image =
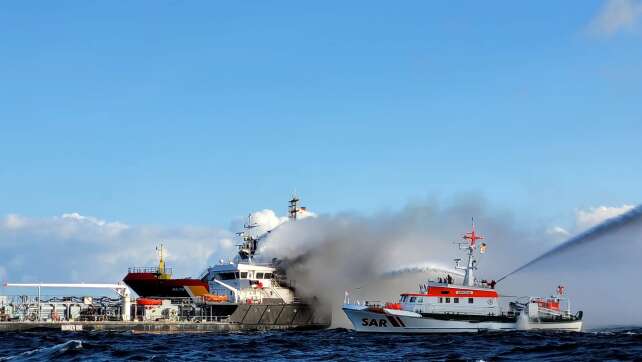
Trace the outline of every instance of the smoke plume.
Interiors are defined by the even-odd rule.
[[[398,212],[381,213],[369,216],[350,213],[320,216],[282,225],[270,234],[261,250],[261,254],[282,258],[286,267],[288,278],[296,281],[297,291],[309,296],[316,296],[333,305],[334,321],[336,326],[349,326],[339,307],[344,297],[344,291],[349,291],[351,298],[386,301],[397,299],[400,291],[414,291],[429,278],[444,277],[449,273],[459,281],[462,277],[453,270],[453,258],[462,256],[454,242],[461,241],[461,236],[470,229],[471,216],[475,216],[479,231],[488,235],[489,253],[482,255],[478,264],[482,272],[478,278],[496,279],[500,272],[505,270],[505,263],[500,261],[516,251],[509,244],[520,242],[520,251],[539,250],[542,244],[535,243],[535,235],[514,228],[511,213],[490,211],[481,199],[459,200],[445,207],[433,202],[411,204]]]
[[[486,237],[487,253],[480,256],[477,279],[497,279],[513,268],[552,248],[557,251],[549,257],[540,259],[525,271],[501,283],[500,294],[511,296],[545,296],[554,291],[558,284],[564,284],[572,300],[573,310],[584,310],[588,327],[642,322],[637,310],[642,307],[640,291],[629,286],[640,272],[639,257],[642,246],[642,226],[637,217],[632,218],[630,213],[639,213],[639,207],[615,220],[608,222],[609,227],[598,226],[571,240],[584,240],[574,243],[572,248],[547,231],[545,226],[537,227],[517,222],[510,212],[489,208],[482,199],[461,199],[446,206],[431,202],[411,204],[400,211],[383,213],[367,216],[351,213],[325,215],[282,225],[270,234],[262,249],[263,254],[284,259],[288,278],[296,281],[297,291],[310,296],[317,296],[333,306],[333,325],[342,327],[351,326],[340,309],[346,289],[352,298],[385,301],[396,300],[400,292],[417,290],[427,279],[441,277],[450,274],[460,282],[461,276],[454,273],[453,258],[462,257],[455,244],[470,227],[470,218],[474,215],[478,231]]]

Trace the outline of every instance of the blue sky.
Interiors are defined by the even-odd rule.
[[[0,15],[0,214],[14,213],[31,217],[46,217],[71,212],[134,224],[227,226],[231,220],[261,207],[285,211],[287,197],[296,189],[312,209],[323,214],[353,209],[365,213],[401,208],[409,201],[428,198],[448,199],[470,192],[526,218],[559,219],[588,206],[635,204],[640,202],[642,107],[642,42],[640,1],[425,2],[283,2],[85,2],[40,2],[3,3]]]

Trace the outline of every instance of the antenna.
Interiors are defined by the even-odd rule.
[[[248,221],[245,225],[244,223],[244,229],[252,229],[258,226],[258,224],[254,223],[252,223],[252,213],[249,213],[248,216]]]
[[[299,204],[300,200],[296,194],[295,192],[292,196],[292,198],[289,202],[288,213],[288,217],[290,221],[295,221],[297,218],[297,214],[302,210],[299,208]]]
[[[166,273],[165,263],[164,256],[165,249],[163,244],[161,242],[156,248],[159,257],[159,261],[158,274],[163,278],[168,278],[167,276],[172,273]]]
[[[474,218],[471,218],[472,222],[472,231],[464,235],[463,238],[464,239],[469,241],[469,246],[472,250],[476,248],[476,241],[479,240],[484,239],[484,237],[480,235],[476,234]]]
[[[474,258],[474,253],[477,248],[476,240],[484,239],[484,236],[476,234],[474,218],[471,218],[472,222],[472,230],[462,236],[463,239],[468,241],[468,243],[459,243],[460,249],[467,249],[468,259],[467,266],[460,266],[459,263],[462,260],[456,261],[456,269],[465,270],[465,275],[463,284],[467,286],[474,286],[474,271],[476,268],[477,261]],[[466,244],[468,244],[465,247],[461,247]],[[485,250],[485,244],[484,247],[484,252]]]
[[[238,245],[239,249],[239,255],[242,260],[247,260],[251,261],[257,249],[259,239],[254,237],[250,231],[252,229],[258,226],[258,224],[252,222],[252,215],[250,212],[248,215],[248,222],[244,224],[244,230],[236,234],[242,237],[243,243]]]

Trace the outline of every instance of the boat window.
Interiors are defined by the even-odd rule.
[[[446,291],[441,291],[441,294],[449,294],[449,291],[445,290]]]
[[[256,274],[256,278],[259,279],[263,279],[264,277],[264,273],[260,272],[257,272]]]
[[[417,303],[423,303],[423,297],[419,297],[417,300]]]
[[[239,272],[237,271],[238,272],[234,272],[234,279],[239,279]]]
[[[450,298],[445,298],[445,302],[448,303],[450,303]]]
[[[240,277],[241,279],[245,279],[247,278],[247,274],[249,273],[246,272],[242,272],[240,273]]]
[[[264,278],[267,279],[272,279],[272,274],[270,273],[265,273]]]
[[[217,274],[217,278],[221,280],[226,280],[235,279],[236,275],[234,272],[226,272],[228,273],[223,273]]]
[[[439,303],[443,303],[443,298],[441,297],[439,297]]]
[[[411,297],[410,299],[410,303],[414,303],[416,301],[416,297]]]
[[[459,298],[453,298],[453,302],[455,303],[459,303]]]
[[[471,304],[474,302],[473,298],[468,298],[468,303]]]

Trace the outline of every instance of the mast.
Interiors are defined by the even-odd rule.
[[[242,236],[243,243],[239,245],[239,255],[242,260],[246,260],[252,263],[252,258],[257,250],[258,244],[258,239],[253,236],[250,231],[259,225],[252,222],[252,215],[251,212],[248,216],[248,222],[244,226],[244,230],[236,234]]]
[[[475,277],[473,272],[477,269],[476,264],[477,262],[474,258],[474,254],[477,248],[476,240],[484,239],[484,237],[477,234],[475,230],[474,218],[472,221],[472,231],[465,234],[462,238],[468,242],[459,243],[459,248],[467,250],[468,257],[467,264],[465,267],[460,266],[459,263],[460,259],[456,259],[456,269],[465,270],[465,274],[463,284],[465,286],[474,286]]]
[[[160,245],[156,247],[156,250],[158,254],[159,258],[158,274],[159,278],[164,279],[170,279],[171,275],[171,272],[167,273],[164,256],[165,256],[165,249],[163,244],[161,243]]]
[[[288,217],[290,221],[296,221],[297,217],[297,215],[301,210],[299,207],[299,202],[300,200],[296,194],[293,194],[292,198],[289,202],[288,213]]]
[[[268,230],[265,234],[257,236],[252,235],[251,230],[259,225],[252,221],[252,216],[251,212],[248,216],[248,220],[246,224],[244,224],[244,230],[236,234],[241,236],[243,243],[238,245],[240,259],[252,263],[252,259],[258,248],[259,241],[273,230]],[[293,194],[292,198],[289,202],[288,213],[288,217],[290,221],[296,221],[298,213],[305,210],[305,207],[299,207],[300,200],[296,194]]]

